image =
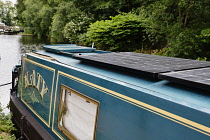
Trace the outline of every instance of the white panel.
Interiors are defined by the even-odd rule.
[[[64,103],[65,99],[66,89],[62,89],[62,93],[63,91],[62,96],[62,100]]]
[[[87,102],[86,99],[81,97],[76,94],[71,92],[70,95],[68,92],[66,95],[66,105],[67,109],[66,113],[63,117],[63,126],[72,134],[78,139],[81,140],[93,140],[94,136],[95,123],[97,110],[97,105],[91,102]]]

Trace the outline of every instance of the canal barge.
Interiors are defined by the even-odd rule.
[[[43,45],[44,50],[34,51],[25,54],[22,58],[21,66],[16,66],[13,71],[13,82],[11,92],[10,108],[13,115],[12,119],[15,124],[21,131],[23,139],[37,140],[44,139],[48,140],[52,139],[91,140],[193,140],[210,140],[210,130],[210,62],[177,58],[129,52],[108,52],[97,50],[94,48],[79,46],[72,44],[60,44],[56,45]]]

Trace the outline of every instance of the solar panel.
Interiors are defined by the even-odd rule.
[[[202,68],[189,70],[173,72],[165,73],[159,75],[159,78],[162,79],[163,79],[178,83],[203,89],[208,90],[210,91],[210,67],[206,67],[208,68]]]
[[[122,52],[118,53],[110,53],[94,55],[90,55],[86,56],[82,55],[74,55],[74,58],[79,59],[83,61],[96,64],[114,68],[124,71],[126,71],[137,74],[142,75],[151,76],[149,77],[158,78],[159,73],[163,73],[175,71],[179,71],[193,69],[199,68],[210,67],[210,62],[194,60],[169,57],[153,55],[139,53],[125,52]]]

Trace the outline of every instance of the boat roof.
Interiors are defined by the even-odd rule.
[[[205,61],[202,61],[194,60],[177,58],[160,56],[147,54],[128,52],[121,52],[119,53],[113,53],[84,56],[82,55],[76,55],[73,57],[83,61],[92,63],[102,65],[109,67],[118,68],[136,73],[136,74],[145,75],[145,74],[154,78],[159,78],[159,74],[177,71],[182,71],[207,67],[210,67],[210,63]]]
[[[203,61],[187,59],[171,57],[160,56],[147,54],[128,52],[107,52],[95,50],[95,48],[80,46],[75,45],[77,44],[57,44],[55,45],[44,45],[43,47],[46,51],[55,53],[59,53],[65,55],[69,55],[75,59],[78,59],[84,63],[88,63],[113,69],[127,72],[131,73],[135,75],[142,75],[147,77],[151,77],[158,80],[167,80],[173,82],[190,86],[196,87],[210,91],[210,62],[206,61]],[[67,59],[66,62],[69,61],[68,56]],[[63,60],[61,59],[60,61],[64,61],[64,57]]]
[[[178,103],[187,104],[193,108],[197,109],[202,107],[203,111],[209,111],[210,99],[209,91],[210,84],[203,81],[210,79],[209,77],[210,63],[205,61],[201,61],[185,59],[152,55],[146,54],[126,52],[117,53],[97,50],[95,49],[90,52],[69,52],[61,51],[58,53],[53,50],[47,49],[49,50],[43,50],[35,51],[31,54],[25,54],[27,55],[31,55],[37,58],[45,59],[51,62],[71,68],[99,78],[105,79],[111,82],[120,84],[121,85],[138,90],[144,91],[148,93],[158,97],[167,99]],[[136,64],[138,69],[134,69],[132,63]],[[69,46],[69,44],[62,45],[56,45],[59,46]],[[159,71],[154,68],[162,67]],[[98,62],[98,60],[102,61],[103,60],[109,62]],[[93,56],[97,60],[91,60]],[[121,61],[122,65],[118,65]],[[78,46],[74,45],[75,49]],[[128,65],[123,65],[124,62]],[[148,69],[144,68],[147,66]]]
[[[75,44],[58,44],[54,45],[43,45],[43,48],[47,51],[53,52],[56,53],[76,53],[80,52],[78,53],[85,52],[92,52],[92,51],[96,49],[94,48],[86,47],[82,46],[78,46]]]

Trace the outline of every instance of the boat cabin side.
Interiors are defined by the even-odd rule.
[[[210,106],[200,106],[193,101],[173,97],[179,93],[174,93],[174,96],[169,96],[169,94],[165,94],[170,88],[170,82],[166,80],[154,80],[151,78],[146,78],[132,74],[125,72],[118,74],[119,69],[114,71],[110,68],[106,69],[110,72],[103,75],[103,72],[91,71],[103,68],[103,66],[98,67],[91,64],[82,63],[78,60],[58,54],[54,54],[50,57],[39,52],[26,54],[22,59],[22,65],[18,83],[18,88],[17,97],[22,104],[54,139],[92,140],[133,139],[173,139],[209,139],[210,133],[210,123],[208,119],[210,116]],[[126,78],[136,79],[132,82],[124,81],[123,78],[114,78],[116,74],[122,75],[127,74]],[[179,92],[186,93],[186,99],[188,94],[188,88],[175,84]],[[64,63],[52,57],[53,55],[67,59]],[[209,95],[205,94],[197,97],[207,97],[206,105],[210,99]],[[173,94],[173,83],[169,92]],[[196,98],[196,92],[189,97]],[[139,83],[148,83],[148,87]],[[74,56],[68,52],[64,55]],[[207,92],[204,89],[199,92]],[[60,51],[53,53],[60,53]],[[77,54],[81,55],[82,53]]]

